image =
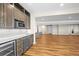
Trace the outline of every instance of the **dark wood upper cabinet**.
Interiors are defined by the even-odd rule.
[[[0,29],[3,28],[5,28],[5,24],[3,12],[3,6],[4,6],[1,2],[0,5]]]
[[[30,29],[30,16],[28,15],[26,15],[26,28],[29,29]]]
[[[25,27],[26,29],[30,29],[30,13],[19,4],[18,3],[14,3],[15,8],[14,9],[14,15],[15,13],[14,17],[19,19],[20,20],[24,21]]]
[[[25,9],[18,3],[13,3],[15,4],[11,3],[0,3],[0,29],[4,29],[2,28],[9,29],[15,29],[14,24],[15,24],[14,21],[15,23],[14,19],[18,19],[19,20],[24,21],[25,27],[22,29],[30,29],[30,13]],[[18,28],[17,27],[17,29],[18,29]]]
[[[13,24],[14,24],[13,20],[14,22],[14,13],[13,8],[10,4],[6,3],[5,5],[4,3],[4,12],[5,16],[4,14],[6,28],[9,29],[10,29],[14,28]]]
[[[13,28],[13,22],[11,21],[15,20],[13,18],[13,9],[9,3],[4,3],[6,4],[0,3],[0,29],[9,29]]]

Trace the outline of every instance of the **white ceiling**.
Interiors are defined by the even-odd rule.
[[[66,11],[70,10],[79,9],[79,3],[62,3],[65,5],[61,7],[60,4],[61,3],[21,3],[21,5],[23,5],[26,9],[26,6],[30,9],[32,13],[36,15],[39,14],[43,14],[49,12],[56,12],[66,10],[64,11],[68,10]]]
[[[28,8],[31,12],[32,13],[37,17],[36,19],[38,24],[48,24],[46,25],[51,24],[59,24],[57,23],[64,24],[79,24],[79,13],[78,15],[79,11],[79,3],[63,3],[65,5],[61,6],[60,5],[61,3],[21,3],[21,5],[25,7],[27,9]],[[54,16],[55,14],[56,16]],[[74,14],[73,15],[73,13],[74,13]],[[58,15],[59,16],[57,16],[57,15]]]

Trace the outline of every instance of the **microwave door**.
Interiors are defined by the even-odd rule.
[[[24,28],[25,26],[24,27],[24,22],[22,21],[20,22],[19,23],[19,27]]]
[[[15,28],[25,28],[25,26],[24,21],[18,20],[15,19]]]

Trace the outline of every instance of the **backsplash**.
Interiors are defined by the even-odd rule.
[[[29,30],[23,29],[0,29],[0,35],[5,34],[26,34],[30,33]]]

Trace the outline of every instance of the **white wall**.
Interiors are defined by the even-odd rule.
[[[79,31],[79,25],[75,24],[74,25],[72,24],[63,24],[59,25],[55,25],[49,26],[45,26],[45,28],[42,28],[42,26],[39,26],[40,33],[41,32],[44,34],[50,34],[50,33],[54,35],[71,35],[72,34],[72,30],[74,30],[74,33],[78,33]]]
[[[69,25],[59,25],[59,29],[58,34],[61,35],[65,35],[63,34],[67,35],[71,33],[71,26]]]
[[[34,17],[32,13],[31,16],[31,29],[28,30],[28,32],[30,32],[34,34],[34,38],[33,43],[35,44],[36,43],[35,34],[37,31],[37,26],[35,20],[35,15]]]
[[[52,27],[53,26],[49,25],[45,27],[47,27],[47,32],[48,34],[52,34]]]
[[[52,28],[52,34],[57,35],[57,25],[53,25]]]
[[[68,35],[72,34],[72,29],[74,32],[75,33],[79,32],[78,25],[74,25],[76,24],[72,25],[59,25],[59,33],[57,34],[62,35]]]
[[[41,32],[42,32],[42,26],[38,26],[38,31]]]
[[[74,31],[75,33],[79,32],[78,25],[74,25]]]
[[[38,25],[38,31],[42,33],[43,34],[47,34],[48,33],[47,30],[47,26],[42,25]],[[50,28],[49,27],[49,29],[50,29]]]

